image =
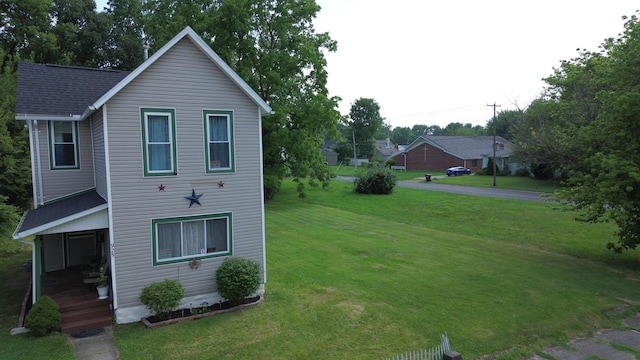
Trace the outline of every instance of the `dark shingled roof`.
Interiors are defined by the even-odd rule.
[[[16,114],[47,115],[65,116],[74,115],[82,115],[88,106],[92,104],[129,74],[129,71],[104,70],[90,68],[20,62],[18,66],[18,84],[16,104]]]
[[[54,222],[107,203],[105,199],[100,196],[95,190],[85,192],[49,203],[27,212],[15,233],[21,233],[49,223]]]
[[[483,155],[491,155],[493,151],[492,145],[493,141],[493,136],[423,136],[423,138],[440,147],[445,151],[450,153],[462,159],[475,159],[482,158]],[[496,136],[496,142],[501,143],[505,145],[505,149],[500,151],[500,156],[504,157],[508,157],[510,153],[510,142],[500,136]]]

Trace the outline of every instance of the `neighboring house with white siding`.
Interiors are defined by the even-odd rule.
[[[128,72],[26,63],[19,63],[16,119],[25,121],[30,131],[34,209],[24,215],[14,234],[15,239],[35,238],[33,249],[33,302],[40,297],[49,276],[58,271],[84,271],[81,276],[88,276],[87,268],[100,266],[107,272],[111,285],[109,298],[118,323],[134,322],[150,314],[139,300],[140,291],[149,284],[167,279],[177,279],[185,288],[184,307],[221,301],[215,281],[215,273],[220,264],[230,256],[247,258],[258,262],[263,269],[262,284],[266,281],[261,129],[262,115],[272,113],[271,108],[190,28],[186,28],[134,71]],[[201,261],[199,268],[193,269],[188,265],[193,258]]]

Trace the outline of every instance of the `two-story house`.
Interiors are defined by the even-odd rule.
[[[61,286],[60,273],[72,274],[72,280],[81,279],[84,286],[94,286],[90,280],[100,271],[108,276],[110,284],[109,302],[118,323],[138,321],[150,312],[138,301],[141,290],[150,283],[170,279],[177,279],[185,288],[184,307],[221,301],[215,282],[215,271],[227,257],[243,257],[258,262],[263,268],[262,281],[266,281],[261,129],[262,115],[272,113],[271,108],[190,28],[186,28],[132,72],[128,72],[28,63],[19,63],[16,115],[29,129],[31,150],[34,209],[24,215],[14,234],[14,238],[33,240],[33,302],[54,285]],[[193,259],[201,260],[199,268],[188,266]]]

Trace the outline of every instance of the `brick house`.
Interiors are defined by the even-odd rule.
[[[403,167],[407,170],[444,171],[448,168],[454,166],[462,166],[468,168],[473,172],[477,171],[487,166],[487,162],[493,155],[492,143],[494,136],[420,136],[405,149],[394,153],[391,157],[395,159],[395,166]],[[511,142],[497,135],[496,140],[496,164],[501,169],[508,165]]]

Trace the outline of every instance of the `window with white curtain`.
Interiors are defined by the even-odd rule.
[[[205,215],[201,216],[163,219],[156,219],[152,220],[154,248],[154,265],[183,261],[186,259],[221,256],[231,255],[231,213]]]
[[[205,152],[206,168],[207,172],[229,172],[234,171],[233,134],[233,113],[230,111],[204,110],[203,112],[205,131]]]
[[[176,150],[175,121],[175,110],[171,109],[151,109],[143,108],[141,111],[143,144],[144,172],[145,176],[172,175],[177,175]]]
[[[49,121],[49,128],[50,160],[51,169],[75,169],[79,168],[78,153],[78,125],[76,121]]]

